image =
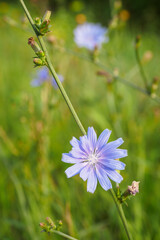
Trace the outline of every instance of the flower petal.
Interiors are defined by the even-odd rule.
[[[87,156],[85,152],[79,148],[78,147],[76,148],[71,148],[73,149],[69,152],[73,157],[78,158],[84,158],[84,160]]]
[[[90,143],[86,135],[85,135],[81,137],[80,138],[80,146],[82,150],[84,150],[87,155],[89,155],[91,151],[91,148]]]
[[[100,155],[104,158],[106,157],[106,159],[115,159],[122,158],[128,156],[127,151],[128,150],[122,149],[118,149],[114,150],[114,149],[111,151],[107,150]]]
[[[97,135],[93,127],[88,127],[88,131],[87,136],[90,143],[90,145],[92,149],[92,151],[95,149],[97,140]]]
[[[108,177],[114,181],[114,182],[119,183],[123,180],[123,178],[119,173],[114,170],[108,169],[106,167],[106,170]]]
[[[62,161],[64,162],[73,164],[74,163],[78,163],[83,162],[83,159],[80,159],[72,157],[72,155],[70,154],[65,153],[63,154],[62,155]]]
[[[98,151],[99,153],[99,151],[107,142],[110,136],[111,132],[111,131],[107,129],[105,129],[100,135],[97,142],[96,147],[96,148]]]
[[[81,170],[80,175],[80,176],[85,182],[88,178],[88,174],[89,175],[91,169],[91,165],[89,164],[88,164]]]
[[[87,183],[87,191],[93,193],[94,193],[95,190],[97,186],[97,176],[95,170],[95,169],[93,166],[90,170]]]
[[[80,144],[79,140],[78,140],[74,137],[73,137],[70,142],[70,144],[73,145],[71,146],[75,148],[78,147],[79,149],[79,142]]]
[[[122,162],[117,160],[114,160],[110,159],[112,160],[106,159],[100,159],[98,162],[98,164],[102,165],[101,164],[108,168],[118,170],[124,170],[126,165],[126,164]]]
[[[111,182],[110,181],[105,170],[97,165],[96,166],[96,171],[97,177],[99,181],[99,182],[103,189],[107,191],[108,189],[112,188]]]
[[[108,152],[112,152],[118,149],[115,149],[118,147],[124,142],[122,138],[120,138],[107,144],[102,147],[98,153],[98,157],[104,156],[109,154],[108,153]]]
[[[106,145],[106,149],[111,149],[119,147],[122,143],[123,145],[123,141],[124,142],[122,138],[118,138],[117,140],[110,142]]]
[[[78,163],[76,164],[75,164],[72,166],[68,168],[67,169],[65,172],[67,176],[67,178],[69,178],[76,175],[77,174],[79,174],[81,170],[85,167],[87,163]]]

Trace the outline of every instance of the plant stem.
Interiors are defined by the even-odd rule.
[[[143,68],[142,65],[139,54],[139,46],[135,46],[135,52],[136,58],[139,68],[142,78],[144,82],[145,87],[148,94],[149,96],[150,94],[150,90],[148,85],[148,81]]]
[[[62,232],[55,230],[50,231],[54,233],[55,233],[68,239],[73,240],[79,240],[66,234]]]
[[[23,0],[20,0],[20,1],[25,12],[30,23],[32,27],[35,32],[40,44],[42,49],[45,53],[46,57],[47,66],[52,74],[61,92],[63,97],[67,104],[73,116],[81,131],[85,136],[86,132],[72,104],[66,92],[57,75],[55,70],[54,69],[52,64],[47,50],[43,40],[42,36],[40,36],[35,27],[34,22],[26,6],[25,5]]]
[[[132,238],[129,231],[127,221],[125,216],[124,213],[122,206],[117,199],[117,198],[113,189],[110,189],[110,192],[116,205],[118,211],[124,227],[128,238],[130,240],[132,240]]]
[[[70,110],[75,120],[81,131],[85,136],[86,134],[86,132],[76,112],[73,107],[72,103],[71,103],[69,98],[58,77],[53,67],[48,53],[44,42],[42,36],[39,36],[39,35],[35,29],[34,23],[32,18],[25,5],[23,0],[20,0],[21,3],[28,18],[36,34],[42,48],[46,55],[46,59],[48,67],[56,81],[59,88]],[[116,205],[120,216],[124,227],[127,235],[128,239],[131,240],[131,236],[130,236],[128,228],[126,219],[122,208],[115,195],[114,191],[112,189],[110,190]],[[70,237],[69,239],[76,240],[76,239],[71,237],[70,236],[55,230],[53,231],[60,235],[66,237]]]
[[[46,59],[48,66],[49,69],[57,83],[58,86],[61,92],[63,97],[67,104],[74,118],[82,133],[83,134],[84,134],[85,136],[86,132],[76,112],[66,92],[57,75],[55,70],[54,69],[52,64],[47,50],[44,42],[42,36],[37,37],[39,38],[39,42],[41,43],[42,49],[45,53],[46,55]]]

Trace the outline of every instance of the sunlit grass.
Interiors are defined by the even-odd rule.
[[[1,29],[3,36],[0,41],[0,50],[1,54],[0,63],[1,68],[0,75],[0,93],[1,97],[0,106],[0,158],[1,162],[0,179],[1,196],[0,194],[1,224],[0,239],[47,239],[47,235],[41,234],[38,225],[47,215],[55,219],[62,219],[64,231],[80,239],[94,240],[101,239],[124,239],[126,234],[120,231],[120,222],[116,210],[109,193],[104,191],[98,187],[94,195],[86,192],[86,184],[78,176],[68,180],[64,173],[67,165],[61,162],[62,153],[70,150],[69,140],[74,136],[79,137],[80,132],[70,114],[66,105],[59,92],[44,84],[40,87],[32,88],[30,83],[36,71],[33,67],[32,61],[33,53],[27,44],[27,40],[32,34],[28,32],[2,24]],[[85,127],[94,126],[98,134],[105,128],[113,129],[112,139],[122,137],[125,141],[123,148],[127,148],[129,157],[123,160],[127,165],[126,170],[121,173],[124,179],[121,185],[123,190],[134,180],[140,180],[140,194],[128,202],[129,207],[124,207],[131,230],[136,240],[153,238],[159,240],[159,217],[160,207],[159,202],[160,198],[159,187],[160,170],[159,158],[160,124],[160,112],[158,104],[146,96],[118,82],[109,85],[105,78],[97,76],[96,72],[101,69],[91,63],[65,52],[52,49],[51,54],[52,60],[57,72],[64,76],[64,85]],[[126,29],[113,34],[110,38],[110,42],[103,46],[99,59],[111,70],[118,69],[120,76],[143,87],[143,83],[136,62],[134,50],[134,42],[137,31]],[[142,36],[142,45],[140,49],[141,57],[147,49],[153,52],[153,59],[143,66],[150,82],[154,76],[159,76],[159,68],[158,64],[160,53],[157,34],[145,32]],[[54,24],[53,33],[59,38],[64,38],[66,48],[71,48],[76,52],[80,52],[73,41],[72,29],[76,25],[73,18],[66,12],[54,14]],[[83,54],[88,55],[88,51],[82,50]],[[65,15],[65,24],[61,17]],[[63,239],[57,235],[54,239]]]

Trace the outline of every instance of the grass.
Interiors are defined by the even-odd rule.
[[[59,236],[50,236],[40,232],[39,223],[49,216],[55,219],[63,219],[63,231],[80,239],[94,240],[101,239],[125,239],[125,235],[110,193],[103,191],[99,185],[94,195],[86,192],[86,184],[77,176],[71,179],[67,179],[64,172],[68,165],[61,162],[61,154],[70,150],[69,140],[74,136],[78,138],[81,134],[59,92],[44,84],[40,87],[32,88],[30,83],[36,71],[33,67],[32,61],[33,53],[27,44],[27,39],[32,34],[16,28],[11,27],[1,22],[1,31],[4,35],[1,39],[0,48],[1,55],[0,62],[1,69],[0,74],[0,93],[1,97],[0,106],[0,159],[1,163],[0,174],[0,210],[1,216],[0,223],[1,227],[0,238],[4,240],[27,239],[63,239]],[[123,160],[127,165],[126,170],[121,173],[124,178],[120,188],[124,190],[134,180],[140,180],[140,193],[128,201],[128,207],[124,205],[124,210],[129,223],[130,230],[136,240],[159,239],[160,232],[159,228],[160,204],[159,182],[160,178],[159,171],[160,167],[159,146],[160,139],[159,130],[160,112],[158,104],[148,97],[118,82],[108,85],[105,78],[97,76],[96,72],[101,69],[93,64],[75,56],[48,46],[50,51],[53,63],[58,73],[62,74],[65,78],[64,85],[85,127],[94,126],[98,134],[105,128],[112,129],[111,141],[121,136],[125,141],[123,148],[128,149],[128,157]],[[109,68],[113,70],[117,68],[121,76],[134,83],[143,87],[143,83],[136,63],[133,43],[138,30],[126,29],[113,33],[108,44],[104,45],[100,55],[100,60]],[[159,68],[158,63],[160,59],[159,40],[158,36],[152,32],[145,32],[142,36],[142,44],[140,50],[141,57],[147,49],[153,51],[153,60],[143,65],[150,83],[154,76],[159,76]],[[54,34],[64,39],[65,45],[76,52],[88,55],[87,51],[77,49],[73,41],[72,29],[75,25],[74,19],[65,11],[54,14]],[[62,16],[65,18],[68,28],[62,27],[64,23]]]

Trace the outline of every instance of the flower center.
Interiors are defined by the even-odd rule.
[[[91,164],[96,164],[98,160],[97,156],[93,153],[89,155],[88,158],[88,162]]]

